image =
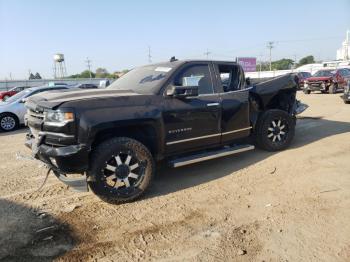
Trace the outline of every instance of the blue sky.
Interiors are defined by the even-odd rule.
[[[52,77],[53,54],[60,52],[65,54],[68,74],[78,73],[86,69],[86,57],[91,58],[93,69],[104,67],[111,71],[121,70],[148,63],[148,46],[151,46],[152,62],[167,60],[174,55],[179,58],[204,58],[207,48],[211,53],[208,58],[224,60],[231,60],[238,56],[256,56],[268,60],[267,41],[276,41],[272,59],[287,57],[299,59],[306,55],[312,54],[318,59],[333,59],[345,36],[346,29],[350,29],[350,0],[325,1],[327,0],[278,0],[262,1],[256,0],[234,1],[197,1],[193,0],[161,1],[109,1],[105,0],[93,1],[77,0],[73,1],[63,0],[39,1],[35,0],[0,0],[0,79],[9,78],[11,73],[13,79],[26,78],[29,70],[40,73],[45,77]]]

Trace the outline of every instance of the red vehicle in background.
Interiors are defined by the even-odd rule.
[[[313,91],[320,91],[323,93],[328,93],[333,94],[342,89],[343,90],[350,80],[350,70],[345,68],[337,69],[336,70],[332,69],[319,70],[311,77],[307,78],[304,82],[304,90],[303,88],[305,94],[309,94]]]
[[[301,89],[302,89],[304,85],[304,81],[308,78],[310,78],[312,76],[311,73],[307,72],[299,72],[296,74],[298,78],[298,88]]]
[[[20,87],[15,87],[7,91],[4,91],[0,92],[0,101],[4,101],[8,99],[10,97],[22,91],[27,88],[29,88],[29,86],[18,86]]]

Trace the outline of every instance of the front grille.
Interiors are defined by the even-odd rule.
[[[44,116],[43,112],[38,111],[34,111],[30,109],[28,109],[27,113],[28,117],[35,118],[35,119],[44,120]]]
[[[25,124],[31,128],[32,129],[40,130],[42,129],[42,125],[44,121],[44,113],[39,111],[35,111],[31,109],[29,109],[28,108],[27,113],[24,118],[25,118]],[[33,130],[32,131],[33,133]]]
[[[313,82],[309,82],[310,85],[317,85],[317,86],[322,84],[324,82],[320,81],[317,81]]]

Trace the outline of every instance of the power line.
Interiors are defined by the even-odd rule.
[[[91,67],[91,60],[87,57],[85,62],[86,62],[89,73],[90,79],[92,78]]]

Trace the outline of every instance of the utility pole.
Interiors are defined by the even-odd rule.
[[[261,52],[259,55],[260,60],[259,58],[260,62],[259,60],[259,79],[260,77],[261,72],[262,70],[263,55]]]
[[[149,45],[148,48],[148,63],[152,63],[151,47]]]
[[[274,47],[274,43],[275,42],[271,41],[269,43],[268,41],[267,47],[269,50],[269,59],[270,71],[272,71],[272,50]]]
[[[207,60],[208,59],[210,54],[212,53],[207,49],[207,51],[203,54],[206,55]]]
[[[91,69],[91,60],[87,57],[85,62],[86,62],[89,73],[90,79],[92,78]]]

